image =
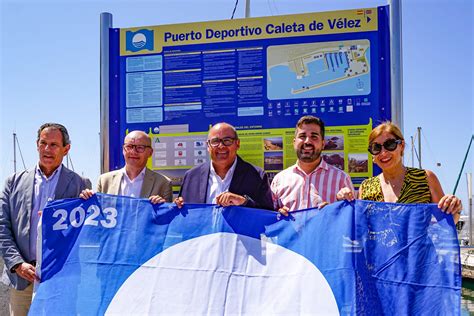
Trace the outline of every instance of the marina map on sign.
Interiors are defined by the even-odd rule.
[[[370,94],[370,42],[366,40],[355,40],[351,41],[326,42],[291,45],[269,46],[267,50],[267,95],[269,100],[282,99],[292,99],[348,95],[365,95]]]

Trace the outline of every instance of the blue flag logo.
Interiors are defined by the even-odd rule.
[[[135,32],[129,31],[126,32],[126,51],[137,52],[142,50],[146,50],[153,51],[154,49],[154,31],[152,30],[142,29]]]

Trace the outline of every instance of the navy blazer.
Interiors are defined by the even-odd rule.
[[[9,177],[6,182],[4,189],[0,194],[0,251],[5,263],[2,278],[2,282],[13,287],[18,290],[23,290],[28,286],[29,282],[13,273],[9,270],[14,266],[19,263],[36,260],[36,254],[30,252],[29,246],[30,226],[30,218],[33,206],[34,192],[34,183],[36,168],[16,173]],[[77,198],[82,190],[86,188],[92,188],[89,179],[83,178],[63,165],[55,191],[55,199],[73,198]]]
[[[262,169],[246,162],[237,155],[237,163],[229,189],[230,192],[243,196],[247,194],[248,201],[244,206],[249,207],[274,210],[273,201],[267,175]],[[183,197],[185,203],[206,203],[208,187],[208,182],[210,170],[210,162],[206,162],[187,171],[184,177],[179,196]]]

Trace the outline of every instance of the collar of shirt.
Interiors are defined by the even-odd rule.
[[[41,169],[38,163],[36,167],[35,174],[35,180],[51,180],[55,177],[61,172],[62,168],[62,164],[57,168],[53,172],[49,177],[46,176]]]
[[[122,170],[123,175],[120,186],[120,195],[125,196],[133,197],[137,198],[140,197],[142,186],[143,184],[146,167],[132,180],[131,180],[126,172],[125,167]]]
[[[39,211],[42,211],[48,202],[55,199],[55,194],[57,185],[59,180],[59,176],[61,172],[62,168],[62,163],[48,178],[42,171],[38,163],[36,167],[35,173],[34,188],[34,193],[33,208],[30,215],[30,235],[29,244],[30,254],[36,254],[36,242],[39,219],[40,218]],[[37,258],[35,257],[31,258],[25,258],[28,260],[33,260]]]
[[[233,163],[229,170],[227,171],[226,175],[223,180],[216,172],[211,160],[210,167],[210,174],[213,176],[217,177],[219,181],[224,182],[230,182],[229,179],[232,179],[236,166],[237,162],[237,158],[236,158]]]
[[[211,161],[210,166],[210,172],[208,182],[208,191],[206,199],[206,203],[210,204],[216,202],[215,199],[218,195],[226,191],[228,191],[231,183],[236,166],[237,162],[237,158],[236,158],[230,169],[227,172],[223,180],[218,174],[217,174]]]
[[[327,170],[329,169],[328,165],[322,157],[321,156],[321,160],[319,164],[313,171],[308,174],[299,166],[299,161],[293,166],[295,171],[306,176],[309,176],[314,173],[321,169]]]
[[[143,168],[141,172],[137,175],[137,177],[132,180],[129,177],[126,171],[126,168],[124,167],[123,166],[122,170],[124,177],[125,180],[129,183],[133,183],[137,181],[140,181],[144,179],[145,171],[146,171],[146,167]]]

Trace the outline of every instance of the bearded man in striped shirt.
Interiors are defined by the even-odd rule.
[[[319,207],[320,208],[329,203],[344,199],[352,200],[354,195],[354,189],[349,175],[343,171],[333,166],[326,163],[322,158],[321,153],[324,147],[324,138],[325,128],[322,120],[313,116],[303,116],[299,120],[296,126],[295,136],[293,143],[298,159],[296,164],[278,173],[273,180],[271,186],[272,194],[275,208],[283,215],[288,216],[288,212],[309,208]]]

